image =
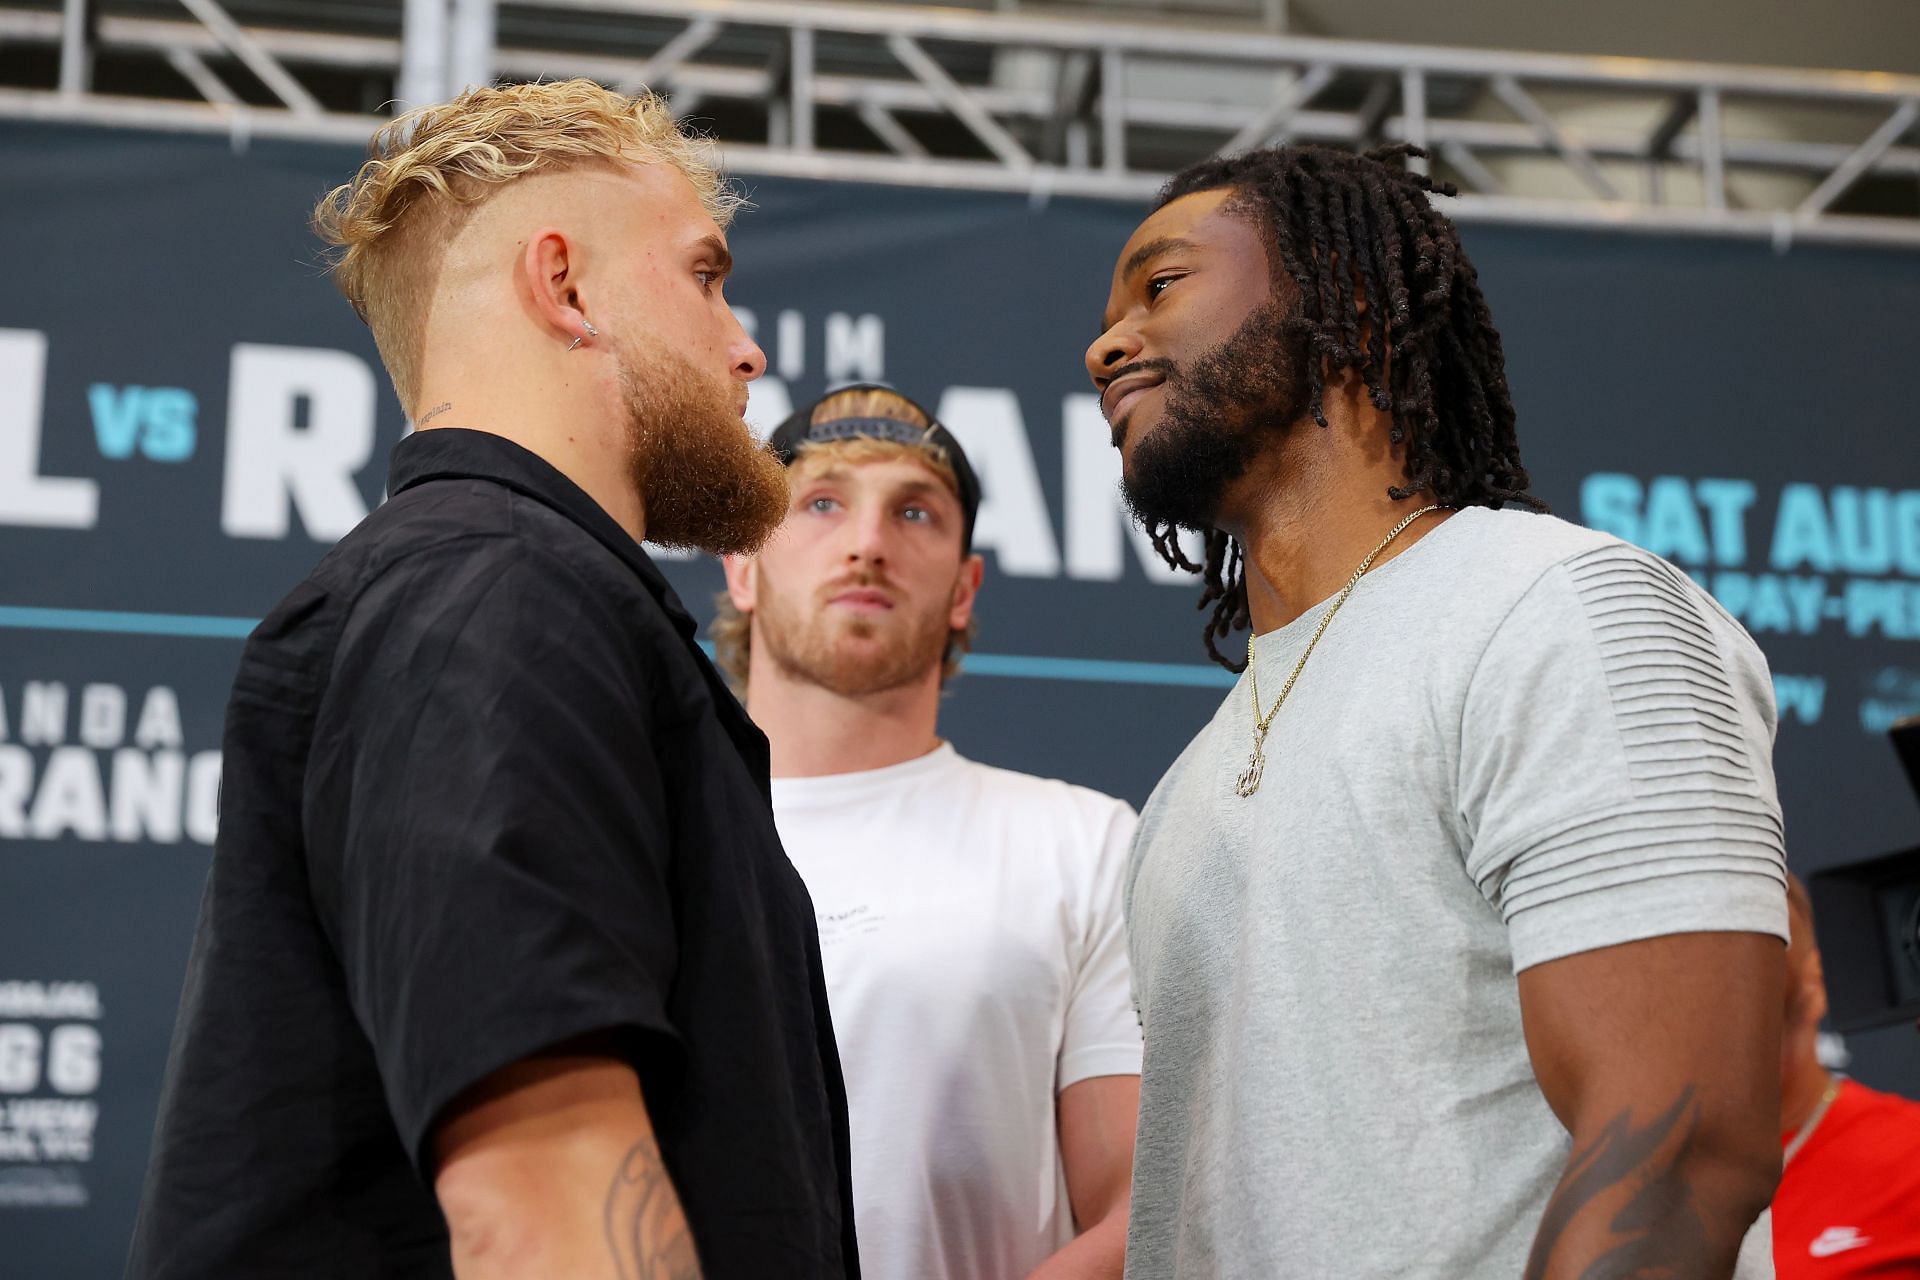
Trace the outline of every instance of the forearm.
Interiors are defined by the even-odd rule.
[[[701,1269],[681,1204],[652,1139],[649,1135],[630,1149],[608,1188],[604,1216],[607,1245],[618,1266],[615,1275],[624,1280],[699,1280]]]
[[[1029,1280],[1119,1280],[1123,1273],[1127,1230],[1126,1211],[1124,1203],[1050,1257],[1030,1274]]]
[[[1084,1078],[1063,1089],[1058,1105],[1062,1157],[1071,1207],[1079,1235],[1034,1271],[1028,1280],[1120,1280],[1124,1268],[1134,1140],[1139,1098],[1139,1078],[1136,1073]]]
[[[589,1280],[699,1280],[700,1268],[689,1228],[629,1067],[595,1059],[531,1061],[504,1071],[442,1127],[435,1140],[440,1162],[434,1188],[449,1228],[451,1260],[458,1280]]]
[[[1526,1274],[1527,1280],[1632,1280],[1637,1277],[1731,1277],[1745,1231],[1767,1204],[1778,1177],[1777,1147],[1768,1133],[1763,1144],[1746,1134],[1717,1133],[1703,1125],[1700,1103],[1689,1086],[1657,1113],[1645,1108],[1625,1110],[1576,1131],[1573,1152],[1539,1225]]]
[[[450,1230],[453,1268],[458,1280],[511,1280],[532,1275],[567,1280],[699,1280],[700,1268],[683,1210],[650,1135],[622,1154],[611,1148],[575,1157],[567,1173],[549,1167],[539,1180],[499,1179],[469,1195],[441,1195]]]

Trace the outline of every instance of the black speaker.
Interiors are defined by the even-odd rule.
[[[1828,988],[1830,1021],[1835,1030],[1843,1033],[1920,1018],[1920,845],[1909,849],[1815,873],[1808,880]],[[1920,716],[1896,722],[1889,735],[1916,792],[1920,797]]]

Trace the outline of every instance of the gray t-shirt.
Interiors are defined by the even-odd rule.
[[[1527,967],[1595,948],[1689,930],[1787,933],[1781,823],[1770,763],[1775,708],[1765,660],[1741,627],[1673,566],[1616,539],[1543,515],[1469,507],[1365,578],[1332,622],[1270,730],[1263,784],[1250,799],[1233,792],[1254,740],[1244,677],[1161,782],[1144,813],[1127,884],[1131,958],[1146,1044],[1127,1267],[1128,1280],[1303,1277],[1519,1277],[1570,1141],[1540,1095],[1524,1044],[1515,974]],[[1327,607],[1324,603],[1258,643],[1262,708],[1270,706]]]

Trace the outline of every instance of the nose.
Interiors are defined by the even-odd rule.
[[[733,332],[730,336],[730,347],[733,358],[731,370],[732,376],[743,382],[752,382],[764,374],[767,367],[766,355],[747,333],[736,316],[728,312]]]
[[[748,340],[743,351],[739,353],[732,370],[733,376],[743,382],[751,382],[758,379],[765,373],[767,362],[765,354],[758,345]]]
[[[888,529],[885,510],[876,503],[858,508],[847,523],[849,537],[845,550],[846,559],[849,565],[866,565],[877,568],[887,562]]]
[[[1084,356],[1085,366],[1096,388],[1102,390],[1110,379],[1110,371],[1138,358],[1143,348],[1140,338],[1123,322],[1112,327],[1098,337],[1087,349]]]

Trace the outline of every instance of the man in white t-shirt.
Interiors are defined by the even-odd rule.
[[[850,1101],[854,1196],[863,1274],[870,1280],[1043,1280],[1121,1276],[1142,1054],[1130,998],[1120,886],[1136,816],[1124,802],[1080,787],[984,766],[963,758],[935,732],[941,689],[970,640],[983,563],[970,547],[980,488],[957,441],[911,400],[887,388],[865,385],[837,391],[792,416],[771,441],[790,468],[792,502],[784,525],[758,556],[727,561],[728,591],[714,626],[717,656],[770,741],[774,810],[783,843],[814,897],[832,1013]]]

